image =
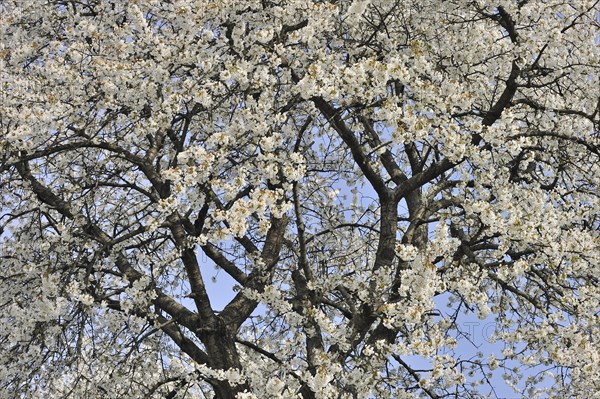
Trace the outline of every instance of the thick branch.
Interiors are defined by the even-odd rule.
[[[340,116],[340,112],[327,103],[326,101],[319,97],[314,97],[313,101],[316,106],[327,119],[332,126],[338,133],[342,139],[350,149],[355,161],[380,197],[386,195],[388,190],[382,178],[372,167],[368,158],[364,152],[360,144],[353,133]]]
[[[279,257],[279,253],[283,244],[285,230],[288,222],[286,218],[279,218],[271,217],[271,226],[267,234],[264,246],[261,254],[261,258],[264,265],[253,270],[248,277],[245,287],[259,292],[263,292],[266,286],[270,284],[273,270],[277,263]],[[236,331],[239,327],[250,315],[254,310],[258,304],[256,300],[248,298],[244,292],[239,292],[223,310],[220,316],[229,330]]]
[[[176,244],[181,251],[181,259],[184,265],[191,290],[191,295],[200,315],[206,319],[212,319],[214,315],[202,276],[200,270],[195,251],[189,247],[186,238],[186,234],[180,219],[176,214],[171,214],[168,219],[171,231]]]

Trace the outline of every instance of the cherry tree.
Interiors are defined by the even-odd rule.
[[[600,391],[600,204],[598,192],[600,169],[599,1],[509,0],[338,0],[0,0],[0,68],[0,398],[457,398],[494,397],[498,377],[523,397],[591,397]],[[494,320],[494,353],[488,356],[466,348],[464,317]],[[214,304],[220,298],[230,298],[222,309]],[[224,292],[211,296],[211,284]]]

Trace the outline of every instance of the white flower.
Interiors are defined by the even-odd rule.
[[[408,244],[405,244],[397,243],[395,249],[396,255],[401,259],[404,261],[411,261],[415,260],[418,255],[418,249],[412,245]]]

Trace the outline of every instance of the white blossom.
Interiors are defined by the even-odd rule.
[[[599,303],[599,153],[598,17],[596,1],[448,1],[352,0],[212,1],[160,0],[69,1],[3,0],[0,6],[0,263],[0,398],[405,398],[428,397],[589,397],[600,390]]]

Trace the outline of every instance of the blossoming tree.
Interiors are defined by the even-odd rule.
[[[598,1],[325,0],[1,0],[0,95],[0,398],[456,398],[493,397],[496,371],[523,397],[589,397],[600,390],[599,242],[600,112]],[[464,314],[495,321],[496,354],[481,357],[461,348]],[[216,283],[232,299],[220,310],[207,290],[211,278],[236,284]]]

